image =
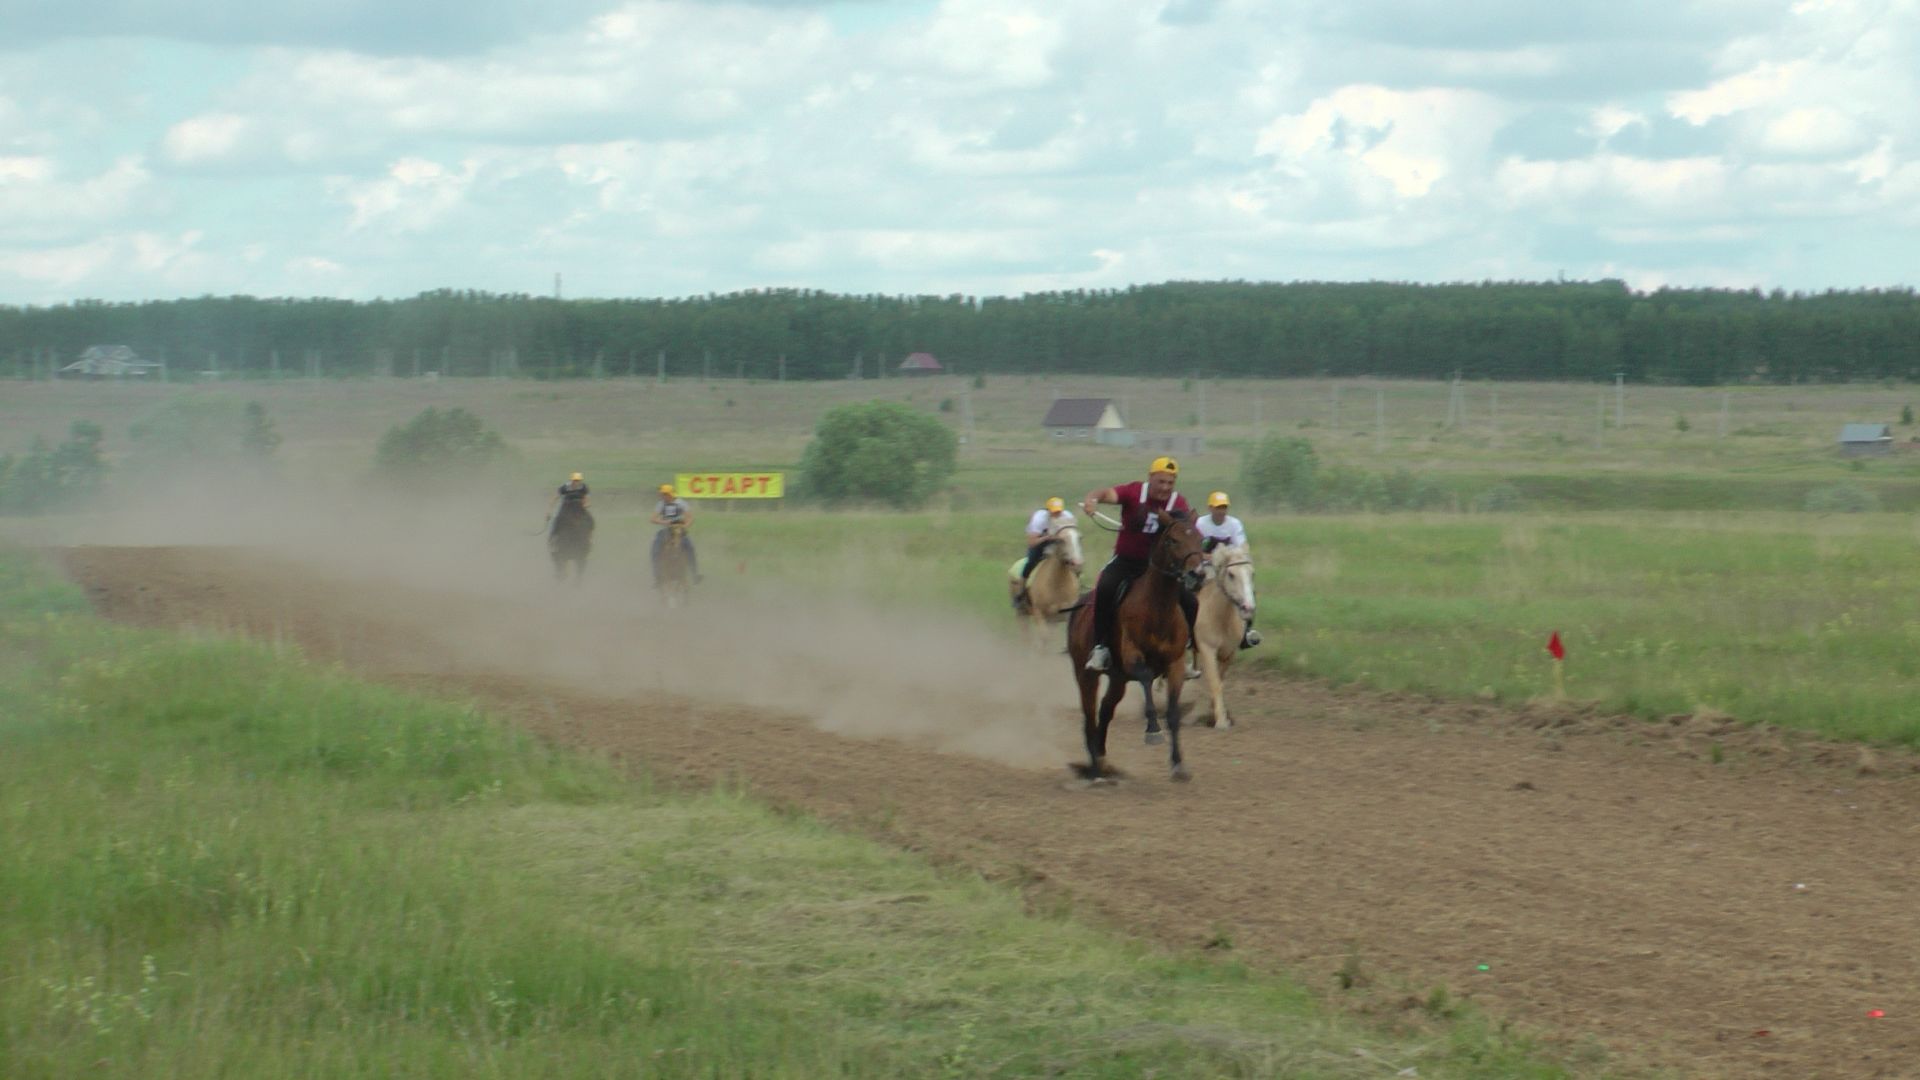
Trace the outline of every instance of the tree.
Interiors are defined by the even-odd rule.
[[[267,415],[265,408],[259,401],[249,401],[245,408],[245,427],[240,436],[241,447],[250,455],[259,459],[270,457],[282,442],[282,438],[273,419]]]
[[[420,480],[434,480],[475,472],[505,455],[509,450],[502,436],[486,428],[478,417],[458,407],[443,412],[431,406],[404,425],[393,426],[380,438],[374,459],[380,473],[402,483]]]
[[[49,446],[44,439],[36,438],[27,453],[19,457],[0,455],[0,513],[36,513],[93,493],[98,489],[107,467],[99,449],[105,433],[99,424],[89,421],[74,421],[70,426],[68,438],[57,446]]]
[[[919,506],[951,476],[956,465],[957,439],[952,431],[935,419],[902,404],[878,401],[837,407],[823,415],[800,463],[800,490],[806,496],[832,502],[876,502],[902,508]]]
[[[1247,500],[1258,509],[1271,509],[1284,504],[1298,510],[1311,509],[1315,500],[1319,468],[1318,457],[1309,441],[1295,437],[1268,436],[1243,455],[1240,486]]]

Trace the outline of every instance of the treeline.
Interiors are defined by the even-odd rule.
[[[1685,289],[1639,293],[1611,281],[1459,285],[1197,282],[1000,297],[843,295],[784,288],[680,299],[575,300],[443,290],[393,302],[231,297],[133,303],[81,302],[50,307],[0,307],[0,376],[45,377],[92,345],[125,345],[179,374],[207,370],[243,376],[512,375],[546,378],[636,375],[817,379],[892,374],[906,354],[925,350],[961,373],[1076,373],[1129,375],[1465,377],[1522,380],[1607,380],[1704,385],[1746,381],[1783,383],[1920,378],[1920,299],[1911,288],[1803,293]]]

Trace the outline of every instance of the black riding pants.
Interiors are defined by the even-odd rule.
[[[1031,545],[1028,549],[1026,560],[1021,573],[1021,578],[1023,582],[1029,579],[1033,571],[1043,557],[1049,541],[1043,540]]]
[[[1102,569],[1094,590],[1094,621],[1095,643],[1113,647],[1117,602],[1116,595],[1122,583],[1137,579],[1149,570],[1148,561],[1125,558],[1117,555]],[[1191,641],[1198,605],[1198,597],[1182,587],[1180,595],[1182,608],[1188,622]]]

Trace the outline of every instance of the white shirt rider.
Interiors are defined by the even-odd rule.
[[[1247,545],[1248,539],[1242,521],[1229,514],[1223,514],[1218,521],[1213,513],[1209,512],[1198,519],[1195,523],[1197,529],[1209,542],[1208,549],[1218,546],[1238,547]]]
[[[1057,513],[1042,508],[1033,512],[1026,529],[1026,533],[1030,547],[1061,527],[1075,523],[1076,519],[1070,511],[1063,510]]]

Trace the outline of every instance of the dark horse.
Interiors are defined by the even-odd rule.
[[[1133,680],[1141,683],[1150,724],[1154,719],[1152,685],[1155,678],[1165,678],[1171,778],[1179,782],[1189,779],[1179,747],[1180,694],[1186,677],[1184,661],[1191,635],[1182,604],[1182,590],[1198,589],[1205,575],[1204,539],[1190,521],[1155,510],[1161,533],[1152,550],[1148,570],[1124,591],[1115,615],[1116,640],[1108,643],[1110,650],[1107,691],[1094,708],[1101,674],[1084,669],[1094,644],[1092,601],[1085,597],[1069,621],[1069,653],[1080,690],[1088,763],[1072,766],[1078,775],[1096,783],[1121,773],[1106,761],[1107,734],[1115,711]]]
[[[576,580],[582,578],[590,549],[594,522],[589,512],[576,501],[563,499],[548,534],[548,549],[553,562],[556,579],[565,581],[567,574],[567,563],[573,563]]]

